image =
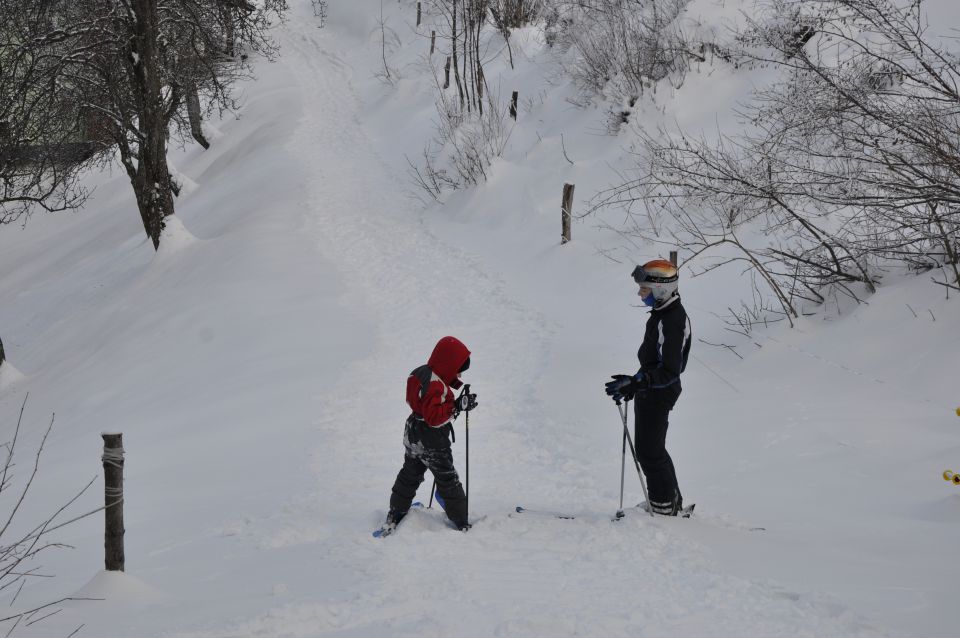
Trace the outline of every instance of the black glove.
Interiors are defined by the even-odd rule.
[[[469,385],[466,385],[460,395],[457,397],[455,410],[458,414],[461,412],[468,412],[477,407],[477,394],[469,392]]]
[[[642,372],[638,372],[636,376],[624,375],[612,375],[612,381],[606,383],[605,386],[607,395],[612,397],[614,401],[618,403],[623,400],[629,401],[634,399],[635,395],[646,388],[648,384]]]

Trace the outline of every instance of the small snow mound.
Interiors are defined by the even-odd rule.
[[[102,599],[106,602],[128,605],[133,604],[146,604],[161,601],[165,597],[161,591],[124,572],[114,571],[100,571],[86,584],[73,594],[73,598],[85,598]]]
[[[180,187],[180,191],[179,196],[182,197],[190,194],[197,190],[198,184],[193,180],[180,171],[168,161],[168,168],[172,177]]]
[[[0,390],[5,390],[24,378],[25,376],[14,367],[10,362],[5,360],[0,366]]]
[[[203,122],[203,132],[208,141],[212,143],[221,139],[224,137],[224,133],[219,128],[208,122]]]
[[[171,215],[164,219],[165,227],[161,234],[160,244],[157,255],[174,254],[197,241],[197,238],[188,231],[179,218],[175,215]]]

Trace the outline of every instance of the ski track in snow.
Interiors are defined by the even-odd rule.
[[[709,517],[684,521],[631,517],[614,524],[595,502],[599,489],[587,468],[572,458],[557,468],[557,459],[580,441],[572,425],[548,421],[535,397],[537,380],[549,350],[552,322],[507,296],[497,278],[482,271],[478,261],[460,249],[437,240],[404,193],[403,177],[383,162],[356,115],[361,106],[350,85],[353,68],[336,53],[335,35],[294,17],[282,34],[284,55],[278,63],[292,67],[302,87],[305,114],[290,147],[312,178],[304,208],[303,232],[315,237],[319,252],[338,263],[348,291],[345,302],[363,307],[379,320],[372,356],[343,371],[336,388],[317,388],[315,490],[291,497],[274,518],[243,523],[249,541],[266,548],[299,547],[323,580],[338,582],[336,595],[320,600],[308,591],[289,591],[289,601],[266,613],[218,630],[175,634],[181,638],[220,638],[243,636],[637,636],[887,636],[833,602],[717,572],[697,546],[670,532],[674,525],[716,525]],[[384,515],[392,481],[402,461],[403,391],[406,373],[425,360],[436,339],[449,333],[462,338],[476,354],[466,381],[477,381],[480,406],[473,416],[471,516],[484,517],[468,535],[451,532],[438,510],[415,511],[392,538],[377,541],[369,535]],[[527,504],[567,498],[574,512],[595,511],[597,516],[566,520],[507,516],[521,495]],[[457,466],[463,479],[463,417],[457,424]],[[539,352],[534,358],[515,357],[513,352]]]

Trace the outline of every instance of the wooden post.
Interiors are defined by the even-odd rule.
[[[450,77],[451,57],[447,56],[446,60],[445,69],[445,79],[443,89],[449,88],[450,84]]]
[[[421,23],[421,17],[422,13],[421,8],[421,2],[417,2],[417,11],[416,26],[419,27]]]
[[[436,32],[435,30],[431,32],[431,36],[430,55],[434,54],[435,48]]]
[[[679,265],[678,264],[678,251],[674,250],[669,252],[669,261],[675,266]]]
[[[122,433],[103,433],[104,447],[102,459],[104,471],[105,499],[105,569],[109,571],[124,571],[125,563],[124,547],[123,494],[123,478],[124,452],[122,444]]]
[[[509,111],[510,116],[515,120],[517,119],[517,109],[518,95],[518,91],[513,91],[510,104]]]
[[[571,241],[571,225],[572,207],[574,191],[575,186],[566,182],[563,187],[562,210],[562,234],[561,245]]]

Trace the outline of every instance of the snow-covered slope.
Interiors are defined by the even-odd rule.
[[[98,472],[102,430],[125,433],[127,575],[102,574],[102,523],[98,515],[63,529],[56,538],[76,548],[44,555],[43,574],[17,597],[11,612],[65,596],[105,599],[67,602],[56,616],[16,631],[26,636],[86,635],[207,637],[246,636],[869,636],[946,634],[960,622],[951,591],[958,565],[953,543],[960,518],[960,490],[938,479],[942,469],[960,470],[960,419],[955,418],[958,305],[922,278],[889,282],[865,306],[828,309],[790,329],[779,325],[738,343],[737,353],[705,344],[731,342],[721,314],[743,287],[739,273],[721,271],[680,284],[697,340],[668,438],[686,500],[699,504],[693,520],[608,519],[618,505],[621,439],[617,412],[601,391],[608,374],[632,371],[644,319],[629,275],[632,264],[657,255],[653,247],[627,245],[593,216],[574,225],[574,242],[559,246],[561,184],[577,184],[575,211],[629,167],[630,131],[607,135],[605,106],[573,107],[576,89],[557,73],[540,35],[532,28],[515,33],[516,71],[498,59],[486,71],[503,98],[520,89],[523,108],[487,183],[423,209],[411,195],[405,155],[416,161],[433,127],[433,87],[422,64],[430,27],[415,32],[413,3],[384,3],[395,83],[376,77],[380,66],[379,2],[331,2],[327,27],[318,29],[308,2],[299,0],[277,34],[283,53],[275,64],[261,63],[241,113],[217,123],[213,149],[188,148],[171,161],[191,183],[159,254],[146,242],[123,174],[91,176],[100,186],[86,210],[72,215],[34,216],[26,227],[0,229],[0,333],[11,363],[0,368],[0,426],[7,436],[29,391],[18,465],[23,465],[54,411],[57,417],[22,524],[51,512]],[[467,377],[480,397],[470,424],[470,534],[452,533],[436,510],[417,511],[395,536],[378,542],[369,533],[381,521],[402,453],[404,378],[445,334],[458,335],[474,352]],[[728,121],[724,105],[744,94],[751,80],[720,69],[691,79],[659,105],[689,121]],[[508,515],[516,505],[580,513],[576,520]],[[73,509],[87,512],[101,503],[98,481]],[[641,501],[639,485],[627,466],[628,503]],[[460,422],[455,449],[463,475],[466,432]]]

